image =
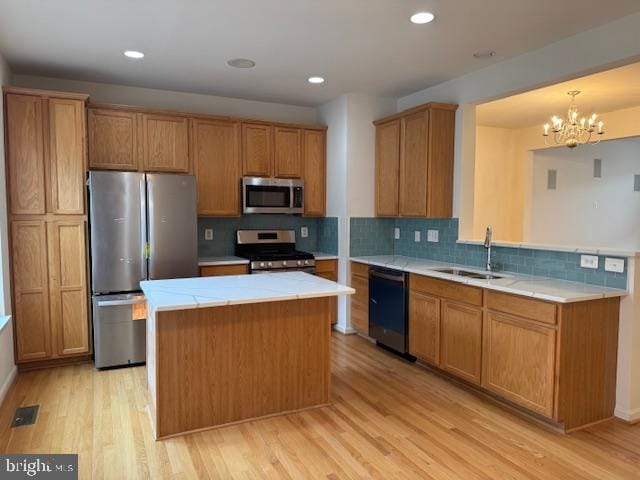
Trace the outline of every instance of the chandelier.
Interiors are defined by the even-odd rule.
[[[570,148],[574,148],[579,145],[584,144],[594,145],[600,142],[600,138],[592,139],[594,132],[600,137],[604,132],[604,122],[600,121],[596,124],[597,114],[593,113],[589,118],[583,117],[579,119],[579,113],[578,108],[575,102],[575,97],[582,92],[576,90],[567,93],[571,96],[571,100],[566,120],[554,115],[551,119],[551,124],[547,123],[543,126],[543,135],[548,146],[564,145]]]

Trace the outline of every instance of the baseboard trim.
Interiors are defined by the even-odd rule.
[[[3,404],[4,400],[16,377],[18,372],[17,366],[14,365],[2,386],[0,388],[0,406]]]
[[[336,331],[344,335],[350,335],[355,334],[358,332],[356,330],[351,327],[345,327],[338,325],[340,324],[335,324],[333,327],[335,331]]]
[[[617,407],[616,406],[614,414],[616,417],[623,420],[629,423],[635,423],[640,422],[640,407],[632,410],[628,410]]]

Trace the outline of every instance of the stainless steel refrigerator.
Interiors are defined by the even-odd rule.
[[[90,209],[89,223],[90,227],[92,303],[95,361],[97,368],[143,363],[146,356],[146,329],[142,305],[146,302],[140,288],[140,280],[192,277],[198,276],[197,243],[197,217],[195,177],[186,175],[90,171],[88,180]]]

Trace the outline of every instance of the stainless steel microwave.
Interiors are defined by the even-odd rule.
[[[266,213],[302,214],[304,207],[303,181],[296,179],[285,179],[254,177],[243,177],[242,184],[243,214]]]

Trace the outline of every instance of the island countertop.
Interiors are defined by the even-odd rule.
[[[355,289],[303,272],[278,273],[208,277],[143,281],[141,286],[150,307],[156,311],[181,310],[243,304],[271,302],[354,294]]]

